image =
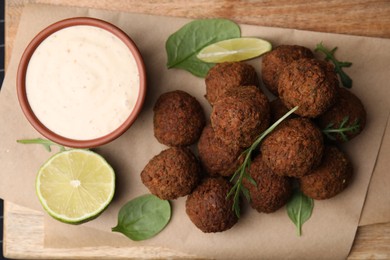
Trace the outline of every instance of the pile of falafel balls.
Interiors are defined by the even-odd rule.
[[[346,141],[335,133],[333,140],[328,140],[321,130],[329,126],[336,129],[342,124],[344,128],[358,122],[359,128],[345,134],[349,141],[363,130],[366,120],[366,113],[362,103],[353,93],[339,86],[339,82],[333,66],[326,61],[315,59],[311,50],[303,46],[291,45],[281,45],[264,55],[261,60],[261,77],[263,84],[276,98],[270,102],[263,92],[255,69],[250,65],[243,62],[220,63],[214,66],[209,72],[205,80],[206,86],[206,98],[212,107],[210,120],[206,120],[205,114],[200,104],[194,97],[183,91],[179,90],[164,93],[158,99],[154,108],[154,134],[159,142],[170,147],[152,158],[142,171],[141,180],[151,193],[165,200],[173,200],[186,195],[186,212],[191,221],[203,232],[220,232],[230,229],[238,220],[233,208],[233,198],[226,195],[233,186],[229,179],[243,161],[242,152],[253,143],[264,130],[295,106],[300,107],[264,139],[254,157],[248,171],[257,184],[253,184],[244,178],[243,185],[250,191],[250,206],[259,212],[270,213],[279,209],[291,198],[294,185],[298,184],[302,192],[309,197],[319,200],[331,198],[343,191],[351,181],[353,169],[349,158],[336,144]],[[189,147],[197,143],[197,157]]]

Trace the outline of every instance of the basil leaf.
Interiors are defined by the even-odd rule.
[[[120,210],[118,216],[118,222],[117,226],[112,228],[112,232],[119,232],[131,239],[137,241],[148,239],[156,235],[166,226],[170,219],[171,215],[171,209],[170,204],[167,200],[162,200],[155,196],[150,194],[147,194],[134,199],[125,204]]]
[[[167,39],[166,44],[166,50],[168,58],[167,67],[170,68],[180,68],[186,70],[199,77],[206,77],[208,70],[215,64],[206,63],[198,59],[196,56],[200,50],[209,45],[216,42],[227,39],[240,37],[240,29],[238,25],[232,21],[225,19],[202,19],[200,20],[195,20],[185,25]]]
[[[297,231],[297,236],[301,236],[302,225],[311,217],[312,211],[314,206],[314,202],[312,198],[310,198],[305,195],[298,189],[296,189],[294,193],[292,198],[290,200],[286,205],[287,213],[292,222],[296,225]]]

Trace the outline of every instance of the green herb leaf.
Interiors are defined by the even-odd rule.
[[[286,205],[287,213],[291,221],[295,224],[298,236],[301,236],[302,230],[302,226],[311,216],[313,209],[314,205],[314,201],[310,198],[305,195],[298,189],[296,189],[293,195],[293,196]]]
[[[345,67],[349,67],[353,64],[350,62],[342,62],[337,60],[334,55],[336,50],[337,50],[337,47],[333,48],[332,50],[328,50],[322,43],[317,44],[315,51],[319,51],[325,54],[325,60],[329,61],[330,59],[335,66],[335,70],[338,75],[339,73],[339,76],[343,86],[347,88],[351,88],[352,86],[352,79],[344,72],[342,68]]]
[[[195,20],[185,25],[167,39],[166,46],[166,50],[168,58],[167,67],[170,68],[180,68],[188,71],[198,77],[205,77],[209,69],[214,66],[214,64],[206,63],[198,59],[196,56],[200,50],[209,45],[216,42],[227,39],[240,37],[240,29],[238,25],[232,21],[225,19],[203,19],[199,20]]]
[[[343,118],[343,119],[339,126],[340,127],[336,127],[335,128],[334,123],[329,123],[322,131],[326,136],[328,139],[332,140],[336,140],[335,134],[338,134],[344,142],[348,141],[348,138],[347,133],[351,133],[351,134],[355,133],[360,130],[360,125],[359,120],[355,120],[353,123],[348,126],[347,124],[349,121],[349,116],[347,116]]]
[[[50,152],[51,152],[51,146],[55,146],[59,147],[60,151],[65,151],[65,147],[49,140],[44,139],[40,138],[35,138],[37,139],[29,139],[17,140],[18,143],[27,144],[39,144],[43,145],[46,150]]]
[[[137,241],[149,239],[157,234],[166,226],[170,219],[171,215],[171,209],[170,204],[167,200],[162,200],[155,196],[150,194],[147,194],[134,199],[125,204],[120,210],[118,216],[118,222],[117,226],[112,228],[112,232],[119,232],[131,239]]]
[[[252,177],[251,175],[246,172],[245,171],[244,177],[253,185],[257,187],[257,183],[256,182]],[[250,168],[250,166],[247,167]]]
[[[238,218],[240,217],[240,207],[239,205],[240,201],[239,197],[240,193],[244,194],[248,201],[250,201],[250,197],[249,192],[242,184],[243,178],[247,178],[253,185],[257,185],[254,179],[247,173],[247,169],[249,169],[251,162],[251,156],[262,140],[280,124],[281,122],[298,109],[298,105],[288,112],[282,117],[273,124],[260,135],[249,148],[247,148],[240,156],[245,156],[244,162],[240,166],[235,172],[231,178],[230,181],[235,183],[227,195],[227,199],[228,198],[233,195],[233,209],[235,213]]]

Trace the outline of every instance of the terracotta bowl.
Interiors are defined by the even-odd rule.
[[[45,137],[57,143],[68,147],[81,148],[90,148],[99,146],[107,143],[115,139],[121,135],[134,123],[142,108],[146,93],[146,78],[144,62],[140,53],[136,45],[127,34],[117,27],[105,21],[93,18],[83,17],[77,17],[60,21],[53,24],[41,31],[29,44],[23,54],[18,68],[17,79],[17,92],[20,105],[26,117],[33,127]],[[34,113],[30,105],[26,92],[26,73],[30,59],[38,46],[50,35],[61,29],[78,25],[83,25],[94,26],[109,31],[120,39],[129,48],[135,59],[139,73],[139,91],[137,100],[133,109],[126,120],[117,129],[110,133],[95,139],[87,140],[75,140],[57,134],[46,127],[37,117]]]

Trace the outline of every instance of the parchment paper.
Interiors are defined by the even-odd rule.
[[[389,164],[390,152],[390,118],[389,116],[387,123],[386,131],[382,142],[380,152],[378,156],[376,166],[373,174],[371,180],[366,199],[359,224],[360,225],[366,225],[378,223],[385,223],[389,222],[390,218],[390,173],[389,169],[390,163]]]
[[[41,5],[31,5],[26,8],[22,17],[11,60],[0,96],[0,166],[0,198],[35,209],[42,210],[35,193],[35,175],[40,166],[50,155],[41,146],[16,144],[17,139],[34,138],[39,136],[23,116],[17,101],[15,87],[16,70],[22,52],[34,35],[51,23],[65,18],[77,16],[90,16],[106,20],[118,26],[130,35],[138,46],[145,60],[148,77],[148,93],[142,113],[130,130],[117,140],[95,150],[106,158],[117,172],[117,191],[113,202],[100,217],[78,228],[45,218],[46,246],[56,246],[71,247],[112,244],[131,246],[160,246],[199,256],[218,258],[290,258],[311,259],[316,258],[341,259],[347,256],[355,235],[372,172],[374,168],[390,110],[388,98],[390,77],[388,70],[390,63],[390,41],[381,39],[242,25],[242,35],[260,37],[271,41],[275,46],[281,44],[300,44],[313,49],[321,40],[328,47],[338,46],[337,56],[354,63],[348,72],[354,80],[353,92],[362,99],[368,113],[368,121],[365,131],[358,137],[342,147],[352,159],[355,175],[353,182],[347,190],[333,199],[315,202],[315,208],[311,219],[304,225],[302,238],[295,235],[295,228],[288,218],[284,208],[272,214],[263,214],[247,209],[237,225],[224,233],[204,234],[195,227],[186,216],[184,208],[185,197],[172,202],[173,212],[171,223],[157,236],[144,242],[134,242],[126,239],[119,234],[110,234],[110,228],[116,225],[116,217],[121,206],[130,199],[148,192],[138,177],[148,160],[165,148],[154,139],[152,128],[152,108],[160,93],[181,88],[196,97],[201,103],[207,114],[211,110],[204,97],[205,91],[204,80],[180,70],[166,70],[165,42],[168,36],[190,20],[183,19],[111,12],[90,9],[57,7]],[[260,72],[260,58],[249,62]],[[92,237],[94,232],[104,232],[108,235]],[[375,187],[371,190],[380,197],[383,193]],[[388,205],[378,203],[374,205],[384,207],[389,211]],[[83,241],[90,232],[90,237],[82,245],[79,241]],[[387,160],[378,160],[378,162],[389,165]],[[85,231],[94,229],[102,231]]]

